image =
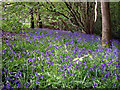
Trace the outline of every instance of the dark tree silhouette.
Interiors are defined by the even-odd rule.
[[[33,9],[30,9],[31,19],[31,28],[34,28],[34,18],[33,13]]]

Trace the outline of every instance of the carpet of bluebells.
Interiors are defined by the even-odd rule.
[[[73,33],[66,31],[51,30],[45,29],[47,30],[41,29],[43,30],[24,30],[24,32],[17,34],[13,33],[12,35],[8,32],[7,38],[3,40],[2,45],[2,73],[1,71],[3,85],[3,89],[8,88],[62,88],[69,88],[73,89],[86,88],[116,88],[120,87],[120,62],[119,58],[120,52],[118,48],[118,43],[120,43],[116,40],[113,40],[112,45],[113,45],[111,50],[111,48],[106,48],[101,46],[101,37],[100,37],[96,35],[89,35],[77,32]]]

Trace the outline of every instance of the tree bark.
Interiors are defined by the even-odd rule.
[[[94,34],[94,29],[93,28],[94,22],[91,18],[90,25],[90,34]]]
[[[39,28],[42,28],[42,23],[41,18],[39,12],[38,11],[36,17],[37,15],[36,21],[37,19],[37,25],[35,25]]]
[[[80,13],[77,13],[77,12],[72,6],[71,2],[67,3],[69,2],[65,2],[65,3],[67,7],[71,13],[70,14],[73,18],[70,19],[72,23],[78,26],[84,27],[83,21],[82,20],[80,16]]]
[[[73,33],[75,32],[70,28],[69,27],[66,23],[66,22],[61,19],[62,23],[64,24],[67,29],[68,30],[72,32]]]
[[[31,18],[31,28],[34,28],[34,18],[33,13],[33,9],[30,10]]]
[[[86,31],[87,34],[90,34],[90,11],[89,2],[87,2],[87,4],[86,11],[87,9],[86,21],[87,26]]]
[[[102,18],[102,46],[105,47],[111,47],[112,46],[111,42],[112,38],[111,33],[111,26],[110,17],[110,13],[109,2],[101,2],[101,6]]]

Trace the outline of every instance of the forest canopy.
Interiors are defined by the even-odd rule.
[[[42,27],[43,25],[43,28],[50,28],[62,30],[77,31],[83,32],[90,34],[95,34],[102,35],[102,19],[100,2],[98,2],[97,9],[97,18],[96,22],[94,22],[95,16],[95,2],[87,2],[89,3],[81,2],[41,2],[2,2],[2,30],[7,31],[13,32],[17,32],[21,29],[26,28],[30,28],[31,19],[31,15],[33,12],[33,17],[34,27]],[[110,2],[110,8],[111,20],[111,24],[112,34],[113,38],[120,38],[119,36],[120,34],[119,29],[120,31],[119,12],[120,14],[119,7],[120,3],[112,2]]]

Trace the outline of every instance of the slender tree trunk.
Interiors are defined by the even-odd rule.
[[[87,16],[86,14],[87,18],[86,16],[87,28],[87,34],[90,34],[90,11],[89,2],[87,2],[87,8],[86,6],[87,10]]]
[[[93,14],[93,10],[90,9],[94,9],[93,8],[91,4],[93,3],[87,2],[86,6],[87,4],[86,11],[87,9],[86,15],[87,13],[86,18],[86,32],[87,30],[86,34],[93,34],[94,33],[93,28],[94,23]]]
[[[31,28],[34,28],[34,18],[33,13],[33,9],[30,10],[31,18]]]
[[[110,25],[111,27],[110,17],[110,13],[109,2],[101,2],[101,6],[102,18],[102,46],[107,47],[105,46],[111,47],[112,46],[111,42],[112,38],[111,33],[111,29]]]
[[[93,25],[94,27],[94,22],[93,18],[90,18],[90,34],[94,34],[94,32]]]
[[[37,19],[37,25],[35,25],[39,28],[42,28],[42,23],[41,18],[39,13],[38,11],[36,15],[37,15],[36,21]]]
[[[90,13],[89,17],[90,15],[90,34],[94,34],[94,29],[93,28],[95,23],[94,20],[94,11],[95,7],[93,7],[94,3],[90,3],[90,9],[91,7]]]
[[[64,24],[67,29],[68,30],[72,32],[73,33],[75,32],[70,28],[69,27],[66,23],[66,22],[61,19],[62,23]]]
[[[39,16],[39,28],[42,28],[42,20],[41,22],[40,14]]]

